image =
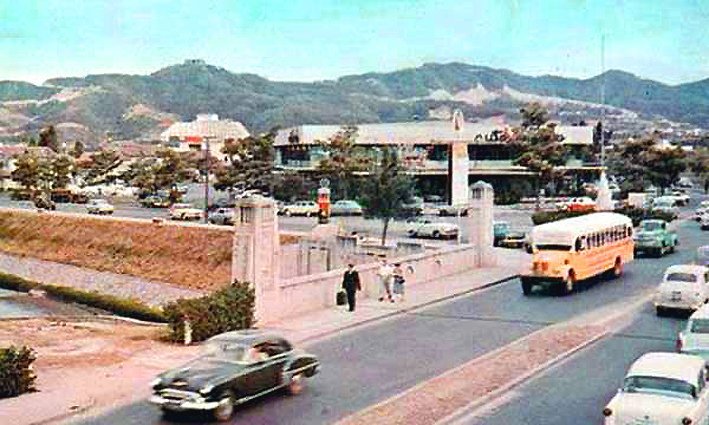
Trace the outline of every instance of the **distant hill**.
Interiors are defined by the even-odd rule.
[[[271,81],[256,75],[233,73],[222,68],[193,61],[167,67],[149,75],[100,74],[79,78],[57,78],[49,80],[42,87],[22,82],[0,81],[0,137],[35,131],[48,123],[71,123],[84,129],[86,139],[103,138],[108,132],[115,138],[155,138],[163,128],[176,119],[191,120],[198,113],[209,112],[240,121],[253,131],[299,124],[409,121],[413,119],[446,119],[454,108],[461,108],[469,119],[505,114],[514,118],[520,105],[530,101],[539,101],[547,105],[553,116],[563,121],[594,120],[600,115],[599,101],[601,86],[605,81],[605,113],[616,122],[630,124],[634,121],[662,118],[709,128],[709,79],[692,83],[672,86],[639,78],[623,71],[610,71],[589,79],[577,79],[552,76],[529,77],[506,70],[459,63],[433,64],[387,73],[370,73],[343,77],[333,81],[302,83]]]

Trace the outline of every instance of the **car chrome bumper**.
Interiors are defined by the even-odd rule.
[[[678,301],[666,300],[655,300],[654,303],[655,307],[683,310],[696,310],[700,308],[703,304],[700,300],[682,300]]]
[[[203,401],[177,400],[167,399],[158,395],[152,395],[149,400],[150,403],[160,406],[161,408],[178,411],[197,410],[213,410],[220,406],[223,403],[228,402],[228,400],[218,401]]]

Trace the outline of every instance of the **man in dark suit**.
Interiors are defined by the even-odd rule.
[[[349,311],[355,311],[356,296],[355,298],[356,291],[361,290],[361,285],[359,276],[358,272],[354,268],[354,264],[348,264],[348,268],[344,274],[343,280],[342,287],[345,291],[347,296],[347,300],[349,307]]]

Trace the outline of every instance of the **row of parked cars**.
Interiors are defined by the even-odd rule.
[[[674,265],[667,268],[654,296],[653,302],[657,316],[663,316],[670,310],[688,310],[692,313],[676,340],[676,352],[653,352],[644,354],[631,365],[619,390],[602,411],[606,425],[633,424],[679,424],[688,425],[709,423],[709,322],[709,244],[697,249],[695,264]],[[663,233],[663,229],[654,220],[649,222],[653,228],[646,231]],[[676,238],[674,233],[664,231],[663,240]],[[708,207],[709,203],[702,203],[699,209]]]

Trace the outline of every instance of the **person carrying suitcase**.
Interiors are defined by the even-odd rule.
[[[354,264],[348,264],[348,268],[345,272],[343,278],[342,288],[346,291],[347,301],[349,307],[349,311],[352,312],[355,310],[356,298],[356,291],[361,291],[361,287],[360,278],[358,272],[354,268]]]

